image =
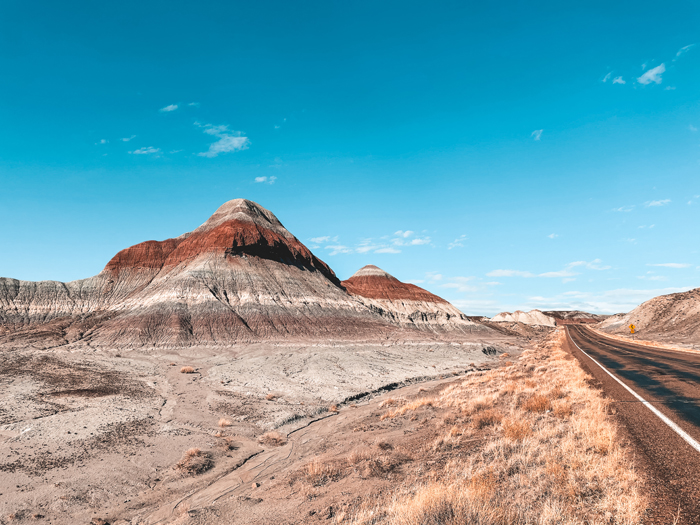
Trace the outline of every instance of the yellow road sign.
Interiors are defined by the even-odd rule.
[[[636,326],[634,324],[630,324],[632,325],[629,325],[631,335],[632,334],[636,333],[635,332]]]

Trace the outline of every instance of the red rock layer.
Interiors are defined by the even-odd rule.
[[[350,294],[373,299],[402,300],[408,300],[435,303],[448,303],[445,300],[413,284],[404,283],[373,265],[369,265],[364,267],[349,279],[341,282]]]
[[[328,265],[316,257],[295,237],[288,238],[272,230],[250,221],[234,219],[225,222],[209,230],[196,231],[184,237],[162,241],[147,241],[121,251],[106,265],[105,270],[114,273],[118,273],[124,270],[159,269],[166,267],[173,267],[207,253],[229,256],[239,256],[248,255],[295,265],[319,271],[338,286],[340,282]]]

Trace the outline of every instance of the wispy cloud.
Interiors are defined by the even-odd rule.
[[[664,206],[670,203],[672,201],[669,199],[665,199],[661,200],[656,200],[650,201],[646,203],[646,207],[657,207]]]
[[[463,277],[459,276],[450,278],[447,282],[440,285],[441,288],[454,289],[460,292],[464,293],[478,291],[479,287],[468,283],[474,280],[474,277]]]
[[[614,72],[610,71],[602,78],[602,82],[605,83],[610,79],[613,73]]]
[[[685,46],[681,48],[677,51],[675,60],[683,55],[693,48],[696,44],[691,44]]]
[[[411,239],[410,237],[414,236],[415,232],[408,230],[404,231],[400,230],[394,233],[394,237],[391,242],[395,246],[414,246],[421,245],[430,244],[432,238],[425,236],[427,237],[418,237]]]
[[[576,261],[568,264],[567,267],[569,268],[580,267],[582,266],[588,269],[596,270],[600,271],[607,270],[611,269],[611,266],[606,266],[600,265],[602,259],[595,259],[589,262],[587,261]]]
[[[622,84],[622,85],[626,84],[626,82],[623,78],[622,76],[617,76],[619,77],[614,78],[612,82],[612,84]]]
[[[571,277],[579,274],[566,269],[565,269],[563,270],[542,273],[538,275],[539,277],[550,278],[556,278]]]
[[[329,236],[318,236],[320,237],[315,237],[310,239],[311,242],[319,244],[326,243],[332,241],[336,242],[338,240],[338,236],[333,237]]]
[[[540,130],[534,130],[531,134],[531,138],[532,136],[535,141],[540,141],[543,131],[543,129],[538,129]]]
[[[193,107],[199,107],[200,105],[200,103],[198,102],[192,102],[188,103],[188,106]]]
[[[242,132],[229,130],[228,125],[221,125],[203,124],[195,122],[196,127],[203,128],[204,133],[217,137],[219,140],[210,145],[208,151],[199,153],[196,155],[210,158],[217,157],[219,154],[233,152],[248,149],[250,142],[249,137],[243,136]]]
[[[379,253],[396,254],[401,253],[401,251],[395,248],[389,247],[383,247],[385,248],[380,248],[374,251],[374,253]]]
[[[130,154],[141,155],[155,154],[159,154],[161,153],[161,149],[150,146],[148,147],[143,147],[133,151],[129,151]]]
[[[336,255],[342,253],[352,253],[353,251],[352,249],[346,246],[342,245],[332,245],[330,246],[326,246],[325,248],[329,250],[331,250],[330,255]]]
[[[263,183],[272,184],[276,181],[277,177],[273,176],[261,176],[259,177],[255,177],[255,182],[258,183]]]
[[[490,277],[523,277],[528,278],[535,277],[535,274],[530,273],[532,272],[514,270],[502,269],[498,269],[487,273],[486,275]]]
[[[95,144],[98,145],[103,145],[109,143],[109,140],[105,139],[101,139],[100,141]]]
[[[664,63],[643,73],[637,80],[641,84],[646,85],[652,83],[660,84],[662,81],[662,75],[666,70]]]
[[[691,124],[690,124],[688,128],[691,132],[697,132],[698,130],[699,129]]]
[[[553,233],[547,236],[547,237],[551,239],[555,239],[555,238],[559,237],[559,235],[555,233]]]
[[[611,211],[618,212],[631,212],[634,208],[636,206],[632,205],[628,205],[630,206],[624,206],[617,208],[615,208]]]
[[[457,247],[464,247],[464,243],[466,242],[467,238],[468,237],[464,234],[457,238],[453,241],[448,244],[448,250],[450,250]]]
[[[691,264],[683,263],[659,263],[655,264],[647,264],[647,266],[656,267],[662,267],[678,269],[687,268],[691,267]]]
[[[132,136],[124,138],[119,139],[124,142],[128,142],[136,138],[136,135],[132,135]]]
[[[162,112],[172,112],[178,109],[180,105],[176,104],[171,104],[160,109],[159,111]]]

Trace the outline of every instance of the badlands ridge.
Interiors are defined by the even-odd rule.
[[[416,286],[403,283],[378,268],[368,265],[342,284],[331,269],[290,233],[270,211],[249,200],[237,199],[223,204],[206,222],[193,231],[165,241],[147,241],[122,250],[95,277],[66,283],[52,281],[32,282],[0,277],[0,324],[3,328],[0,343],[20,345],[29,341],[41,348],[78,342],[94,346],[165,346],[174,347],[317,338],[336,340],[423,339],[475,330],[490,331],[484,325],[476,324],[444,300]]]

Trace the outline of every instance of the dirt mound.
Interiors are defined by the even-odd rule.
[[[637,332],[653,339],[682,342],[700,343],[700,287],[689,291],[659,296],[645,302],[627,314],[618,314],[610,317],[603,321],[598,327],[603,330],[613,333],[629,333],[629,324],[635,324]]]
[[[391,322],[404,326],[409,326],[428,331],[468,331],[485,328],[481,325],[470,320],[461,312],[447,301],[415,285],[402,282],[383,270],[373,265],[367,265],[358,271],[351,277],[341,283],[348,292],[372,310]]]

